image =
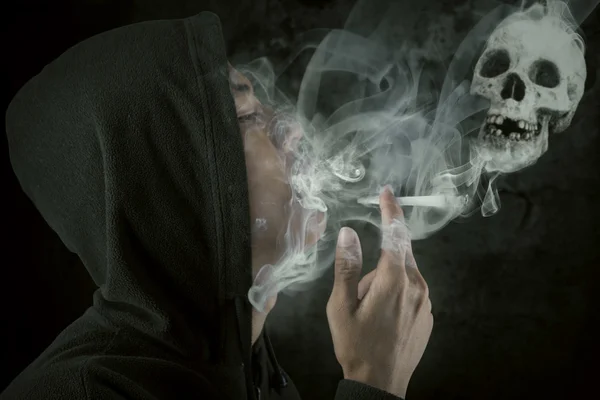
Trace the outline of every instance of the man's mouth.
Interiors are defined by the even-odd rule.
[[[531,140],[538,136],[541,132],[542,124],[534,121],[516,120],[500,115],[488,115],[488,116],[483,127],[483,137],[487,139],[500,138],[516,141],[524,141]]]

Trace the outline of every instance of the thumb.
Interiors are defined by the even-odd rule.
[[[359,239],[357,233],[349,227],[343,227],[340,231],[338,238],[335,261],[335,275],[333,288],[330,300],[335,305],[337,309],[343,308],[348,309],[352,312],[357,308],[358,302],[358,287],[362,266],[362,253]]]

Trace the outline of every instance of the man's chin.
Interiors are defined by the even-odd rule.
[[[254,345],[260,336],[264,327],[265,322],[268,315],[275,305],[277,300],[277,292],[276,294],[268,298],[264,305],[264,309],[262,312],[257,310],[253,307],[252,310],[252,345]]]

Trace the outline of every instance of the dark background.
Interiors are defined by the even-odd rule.
[[[600,232],[600,147],[599,122],[600,84],[596,80],[600,55],[599,13],[597,9],[582,27],[587,42],[588,88],[569,131],[551,138],[549,151],[535,166],[506,177],[500,183],[502,206],[500,213],[488,219],[477,216],[450,225],[429,239],[415,243],[416,258],[430,286],[435,322],[431,341],[409,387],[409,399],[489,399],[588,398],[597,396],[597,359],[599,354]],[[72,45],[101,31],[142,20],[185,17],[203,10],[215,11],[221,18],[231,60],[245,62],[260,55],[284,55],[297,34],[311,28],[341,28],[353,4],[354,0],[242,0],[183,1],[60,0],[51,2],[30,1],[4,2],[2,14],[4,32],[3,61],[3,110],[19,88],[49,62]],[[77,257],[67,251],[22,192],[11,169],[4,135],[2,142],[3,251],[0,299],[2,326],[0,391],[68,325],[91,304],[92,283]],[[273,341],[281,363],[294,380],[305,399],[332,399],[341,373],[334,357],[324,310],[333,276],[329,272],[314,290],[291,298],[282,295],[270,319]],[[422,13],[402,29],[419,43],[450,55],[482,10],[489,10],[491,0],[421,1]],[[364,248],[377,250],[377,235],[371,231],[360,231]],[[373,265],[377,251],[367,252],[365,268]]]

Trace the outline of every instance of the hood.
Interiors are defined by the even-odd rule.
[[[70,250],[78,255],[99,288],[94,295],[94,306],[111,325],[139,330],[186,356],[197,354],[219,360],[224,350],[226,315],[222,309],[235,302],[233,314],[242,328],[240,338],[247,352],[250,341],[251,307],[246,299],[251,283],[250,222],[244,151],[228,80],[228,67],[219,18],[208,12],[186,19],[143,22],[97,35],[75,46],[52,62],[22,88],[10,105],[6,117],[10,160],[21,186],[47,222]]]

